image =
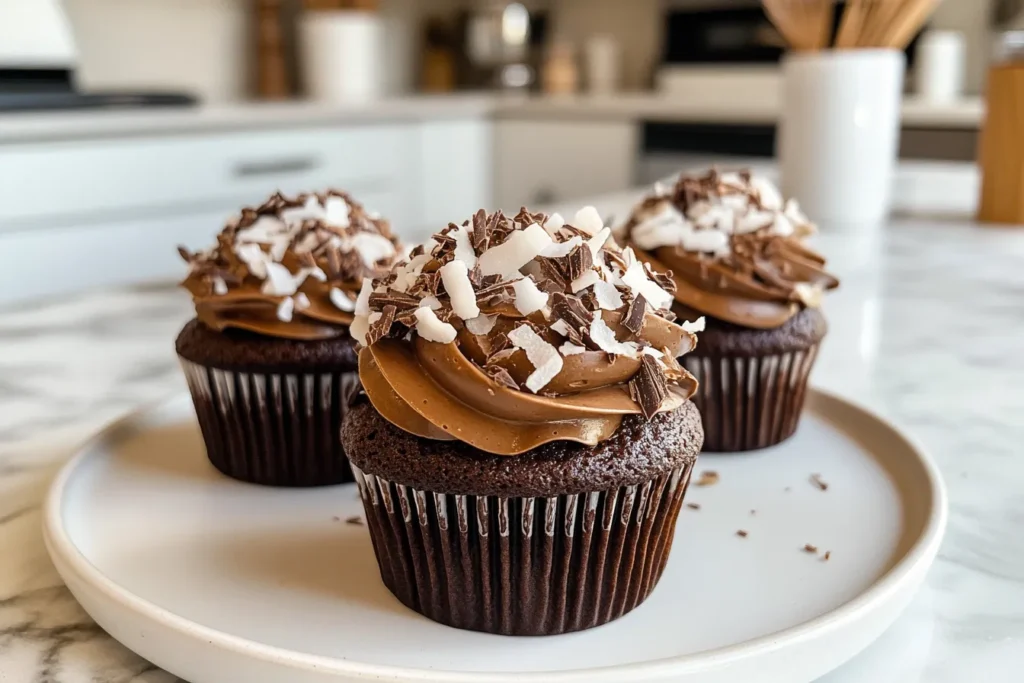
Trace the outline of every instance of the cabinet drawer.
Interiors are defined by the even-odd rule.
[[[230,201],[255,203],[278,189],[290,192],[334,186],[351,189],[354,194],[385,191],[401,183],[403,156],[415,143],[415,130],[402,124],[346,128],[243,132],[224,134],[0,146],[0,230],[40,220],[52,223],[56,217],[63,223],[137,209],[167,209],[180,212],[182,203],[192,206]]]

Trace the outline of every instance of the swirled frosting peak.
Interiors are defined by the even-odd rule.
[[[718,172],[713,170],[702,176],[681,176],[672,189],[659,186],[637,206],[625,227],[627,241],[655,268],[670,275],[676,287],[677,310],[694,311],[746,327],[765,329],[780,327],[804,307],[818,307],[824,291],[838,286],[838,280],[824,271],[825,259],[804,246],[801,240],[815,231],[815,227],[805,216],[794,199],[784,200],[779,190],[767,180],[747,172]]]
[[[674,359],[695,347],[693,331],[701,329],[702,321],[677,325],[671,312],[673,282],[638,261],[631,249],[619,250],[597,212],[590,206],[580,211],[570,225],[560,217],[522,211],[514,217],[481,211],[461,225],[452,224],[416,249],[386,277],[365,281],[356,303],[352,334],[361,343],[360,374],[366,393],[379,412],[398,427],[426,438],[463,441],[487,452],[513,455],[559,439],[593,445],[613,435],[625,415],[642,414],[647,418],[677,408],[696,390],[696,381]]]
[[[366,211],[363,206],[344,193],[332,190],[322,194],[304,194],[292,199],[276,193],[259,207],[243,209],[218,235],[216,246],[195,254],[180,246],[179,252],[189,265],[189,273],[182,285],[192,294],[199,321],[216,330],[236,328],[274,337],[309,340],[335,338],[345,333],[353,319],[355,300],[363,279],[387,272],[399,254],[399,242],[392,236],[388,222]]]

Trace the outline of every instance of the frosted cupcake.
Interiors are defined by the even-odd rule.
[[[673,188],[658,188],[637,206],[625,227],[625,238],[643,260],[670,276],[675,285],[673,311],[682,317],[706,316],[700,347],[681,361],[701,384],[694,399],[703,417],[706,451],[745,451],[775,445],[793,434],[798,424],[810,373],[828,326],[819,308],[825,291],[838,286],[838,280],[824,271],[825,260],[800,241],[816,229],[791,198],[787,202],[770,182],[747,173],[710,172],[702,176],[681,176]]]
[[[452,225],[412,252],[412,259],[361,290],[352,331],[362,346],[358,366],[366,395],[356,400],[344,422],[342,437],[359,485],[383,582],[404,604],[434,620],[459,628],[506,634],[545,635],[591,628],[621,616],[645,600],[657,584],[669,555],[677,516],[702,439],[698,412],[688,400],[697,383],[674,359],[694,349],[694,334],[670,320],[671,282],[653,275],[628,250],[620,251],[594,209],[581,211],[572,223],[524,210],[514,218],[480,212],[462,226]]]
[[[221,231],[213,248],[196,254],[179,249],[190,268],[183,285],[193,297],[197,316],[180,332],[175,345],[191,391],[210,461],[224,474],[243,481],[276,486],[318,486],[353,481],[338,435],[349,398],[358,389],[357,352],[349,331],[361,282],[388,271],[399,251],[387,222],[373,215],[346,194],[332,191],[289,198],[276,194],[258,208],[246,208]]]

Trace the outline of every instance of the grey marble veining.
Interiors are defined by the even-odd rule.
[[[924,588],[894,627],[853,661],[823,679],[824,683],[1018,681],[1024,658],[1024,389],[1024,231],[983,229],[961,221],[901,219],[881,233],[824,233],[817,241],[844,284],[826,303],[832,328],[813,378],[816,384],[869,405],[906,428],[932,452],[944,475],[952,499],[947,537]],[[184,294],[160,288],[103,292],[0,313],[0,681],[18,683],[162,683],[175,680],[119,646],[92,623],[65,590],[46,556],[40,536],[40,506],[47,484],[75,441],[119,414],[184,387],[173,351],[172,338],[191,312]]]

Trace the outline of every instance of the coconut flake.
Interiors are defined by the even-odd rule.
[[[824,289],[818,285],[810,283],[801,282],[795,284],[794,288],[797,296],[803,304],[811,308],[816,308],[820,307],[822,301]]]
[[[516,347],[522,349],[535,369],[526,380],[525,386],[535,393],[544,388],[561,370],[563,366],[563,360],[557,349],[542,338],[528,325],[523,324],[511,331],[508,335],[509,341]]]
[[[570,286],[573,293],[577,293],[593,285],[601,280],[599,273],[595,270],[589,270],[577,279],[572,281]]]
[[[547,305],[549,295],[539,289],[531,278],[524,278],[513,282],[513,288],[515,295],[515,307],[522,315],[528,315],[541,309]]]
[[[212,280],[212,290],[215,295],[223,295],[227,294],[228,290],[227,284],[223,278],[219,276],[215,276]]]
[[[288,225],[298,225],[307,220],[325,220],[325,214],[324,210],[316,196],[309,196],[302,207],[293,207],[285,209],[280,212],[281,219],[285,221]]]
[[[471,242],[469,229],[465,226],[460,226],[457,230],[449,234],[455,239],[455,250],[454,255],[455,259],[464,262],[470,271],[477,263],[477,257]]]
[[[738,217],[735,224],[735,230],[736,234],[744,234],[757,231],[762,228],[775,225],[777,220],[777,214],[772,211],[763,211],[751,208],[747,213]]]
[[[605,246],[611,236],[611,228],[605,227],[598,231],[587,243],[593,256],[596,260],[600,254],[601,249]]]
[[[332,195],[327,198],[324,207],[324,222],[330,225],[343,228],[350,227],[350,207],[343,197]]]
[[[559,347],[559,352],[564,356],[569,356],[581,354],[587,351],[586,347],[577,345],[567,341]]]
[[[717,255],[722,255],[730,253],[730,244],[729,235],[722,231],[711,229],[704,229],[685,234],[681,242],[683,249],[693,252],[711,253]]]
[[[349,330],[352,337],[360,346],[366,346],[366,337],[371,323],[368,315],[356,315],[351,324]]]
[[[598,347],[610,354],[621,355],[627,356],[631,358],[637,358],[639,354],[639,345],[634,342],[621,342],[616,339],[614,331],[607,325],[601,317],[595,316],[590,326],[590,337]]]
[[[342,311],[350,313],[354,312],[357,304],[345,293],[341,290],[335,287],[331,287],[329,294],[329,300],[335,307]]]
[[[369,306],[369,300],[370,296],[373,292],[373,283],[371,278],[364,278],[362,284],[360,292],[355,302],[354,313],[358,316],[364,316],[368,315],[370,311]]]
[[[564,337],[568,337],[571,333],[571,329],[567,323],[562,319],[560,318],[550,325],[550,329]]]
[[[627,269],[622,278],[623,284],[631,290],[634,296],[641,295],[650,303],[655,310],[670,306],[673,299],[672,295],[667,292],[654,282],[649,279],[641,263],[634,261]],[[626,252],[632,252],[627,248]]]
[[[457,259],[451,261],[440,268],[441,279],[451,301],[452,309],[455,315],[465,320],[477,317],[481,313],[476,301],[476,294],[469,278],[467,264]]]
[[[447,344],[455,340],[457,333],[453,325],[440,320],[431,308],[422,306],[415,311],[416,322],[416,332],[423,340]]]
[[[311,304],[310,300],[305,293],[299,292],[293,298],[296,309],[300,310],[304,310],[309,308]]]
[[[567,256],[577,246],[583,244],[583,239],[577,235],[572,237],[568,240],[563,242],[554,241],[541,252],[541,256],[552,258],[561,258]]]
[[[283,322],[290,322],[292,321],[295,304],[294,300],[290,297],[286,297],[278,304],[276,311],[276,315],[279,320]]]
[[[771,211],[779,211],[783,209],[783,199],[781,194],[777,187],[768,179],[761,176],[753,176],[750,180],[750,187],[758,196],[761,206],[765,209]]]
[[[265,279],[267,276],[267,264],[272,262],[268,254],[263,251],[259,244],[253,243],[245,243],[236,245],[234,250],[239,259],[244,263],[252,275],[260,279]]]
[[[706,326],[705,317],[701,316],[697,320],[690,322],[686,321],[679,323],[681,328],[690,333],[703,332]]]
[[[434,311],[439,310],[442,306],[441,302],[436,296],[428,295],[420,300],[420,306],[424,306],[429,308]]]
[[[621,295],[614,285],[604,280],[599,280],[593,284],[597,302],[600,308],[606,310],[616,310],[623,306]]]
[[[477,317],[465,320],[466,329],[472,334],[477,335],[486,335],[490,333],[497,321],[497,315],[492,315],[482,314]]]
[[[542,227],[536,224],[532,224],[525,229],[513,231],[505,242],[489,249],[479,257],[478,264],[484,276],[497,274],[506,278],[518,272],[520,268],[539,255],[552,243],[552,239]]]
[[[267,277],[261,288],[261,293],[272,296],[289,296],[295,293],[299,284],[297,278],[284,266],[278,263],[268,262],[266,265],[267,273]]]
[[[641,355],[649,355],[659,360],[663,359],[665,354],[660,350],[650,346],[646,346],[640,349]]]
[[[674,246],[680,243],[682,233],[693,232],[693,226],[671,202],[663,201],[658,210],[647,215],[632,229],[631,239],[639,248],[649,251],[664,246]]]
[[[576,214],[572,224],[575,227],[591,235],[599,233],[605,226],[603,220],[594,206],[586,206],[579,210]]]
[[[373,268],[381,259],[391,259],[395,254],[395,247],[389,239],[379,234],[368,232],[359,232],[352,236],[347,243],[348,250],[356,250],[367,268]]]
[[[557,236],[558,232],[565,224],[564,218],[558,213],[554,213],[547,219],[543,225],[544,229],[554,238]]]

